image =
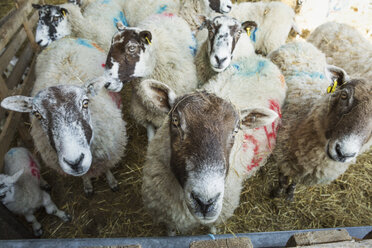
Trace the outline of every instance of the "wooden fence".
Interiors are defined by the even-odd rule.
[[[39,0],[15,0],[15,8],[0,20],[0,101],[9,96],[14,95],[29,95],[34,83],[35,77],[34,70],[36,58],[39,48],[34,39],[33,29],[38,19],[38,12],[33,9],[32,4],[39,3]],[[27,115],[10,111],[0,108],[0,172],[2,171],[3,165],[3,159],[5,154],[9,149],[16,134],[18,134],[24,144],[30,144],[31,140],[29,134],[29,128],[24,124],[28,117]],[[18,58],[17,63],[9,69],[9,64],[14,57]]]

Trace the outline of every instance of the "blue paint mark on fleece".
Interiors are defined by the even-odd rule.
[[[110,0],[104,0],[100,3],[104,4],[108,4],[112,1]]]
[[[237,75],[241,75],[246,77],[250,77],[255,75],[261,73],[264,68],[266,64],[266,61],[262,60],[259,60],[257,64],[257,68],[253,71],[242,70],[240,65],[236,63],[231,65],[238,71],[237,74]]]
[[[318,72],[314,72],[298,71],[300,72],[296,72],[290,77],[299,77],[308,76],[312,78],[318,78],[323,79],[325,78],[324,74]]]
[[[118,15],[118,17],[114,17],[113,19],[113,23],[116,28],[117,23],[120,21],[123,25],[128,27],[128,24],[125,16],[123,12],[121,10]]]
[[[189,46],[189,47],[191,54],[195,57],[197,50],[197,43],[196,38],[193,32],[192,34],[192,40],[194,44]]]
[[[17,149],[15,148],[11,148],[7,153],[7,155],[12,156],[13,156]]]
[[[253,32],[251,33],[250,38],[253,42],[256,42],[256,33],[258,29],[259,28],[255,28]]]
[[[167,10],[168,6],[164,4],[164,5],[159,6],[158,10],[156,12],[157,14],[161,14],[165,12]]]
[[[85,46],[89,48],[93,48],[93,45],[91,44],[86,40],[79,38],[75,41],[79,44]]]

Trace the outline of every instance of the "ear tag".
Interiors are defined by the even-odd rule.
[[[145,38],[147,41],[150,46],[152,44],[148,38],[147,35]]]
[[[333,93],[335,91],[338,84],[337,80],[334,80],[333,84],[327,88],[327,93]]]
[[[66,17],[66,13],[63,9],[62,12],[62,13],[64,17]]]
[[[249,38],[251,36],[251,32],[249,27],[247,29],[246,27],[246,31]]]

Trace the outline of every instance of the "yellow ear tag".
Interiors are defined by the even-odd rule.
[[[247,29],[246,27],[247,34],[249,38],[251,34],[251,32],[249,26]]]
[[[62,12],[62,13],[64,17],[66,17],[66,13],[63,9]]]
[[[337,80],[334,80],[333,85],[329,86],[327,89],[327,93],[333,93],[335,91],[338,84]]]
[[[147,38],[149,37],[145,37],[145,38],[147,41],[150,46],[151,44],[151,43],[149,39]]]

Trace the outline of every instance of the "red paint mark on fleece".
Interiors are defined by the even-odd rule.
[[[275,145],[277,136],[277,132],[279,128],[279,127],[278,123],[274,121],[271,125],[271,130],[269,133],[268,126],[264,126],[264,130],[267,138],[268,146],[271,152]],[[276,112],[279,116],[279,118],[282,118],[282,116],[279,104],[277,101],[270,99],[272,100],[269,100],[270,105],[270,109]]]
[[[105,67],[105,63],[102,63],[101,65],[104,69]]]
[[[31,170],[31,174],[35,177],[38,177],[36,178],[40,179],[40,173],[39,168],[38,168],[36,163],[30,155],[29,154],[29,159],[30,161],[29,166]]]
[[[172,13],[168,13],[166,12],[160,15],[168,17],[172,17],[175,15]]]
[[[108,92],[112,100],[113,100],[119,110],[121,107],[121,105],[122,101],[120,93],[114,92]]]
[[[262,157],[258,157],[259,149],[260,148],[258,142],[256,138],[252,135],[245,134],[244,136],[244,140],[248,142],[251,142],[254,146],[254,150],[253,148],[254,155],[250,164],[248,165],[247,166],[247,170],[250,171],[254,168],[257,167],[262,160],[263,159]],[[244,142],[243,147],[244,151],[246,151],[248,147],[246,142]]]

